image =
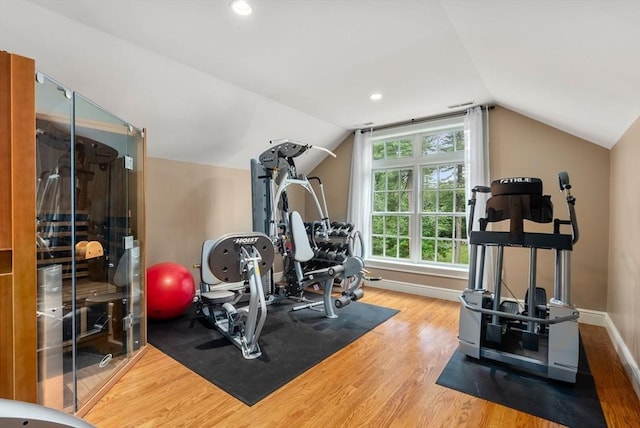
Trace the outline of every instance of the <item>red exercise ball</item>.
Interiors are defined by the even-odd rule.
[[[174,318],[182,314],[191,304],[195,295],[195,285],[193,277],[189,270],[183,266],[179,264],[171,262],[163,262],[150,266],[147,270],[147,293],[146,297],[147,305],[147,314],[150,319],[169,319]]]

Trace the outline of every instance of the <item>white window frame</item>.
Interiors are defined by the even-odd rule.
[[[381,141],[408,136],[412,136],[414,157],[409,158],[382,160],[373,160],[371,167],[372,192],[370,216],[374,216],[374,175],[376,170],[399,168],[413,169],[412,208],[409,233],[411,242],[411,252],[413,256],[411,260],[392,259],[372,255],[373,232],[372,227],[369,238],[371,245],[367,252],[367,266],[376,268],[420,274],[466,279],[468,275],[468,266],[449,263],[425,262],[421,260],[422,246],[421,242],[422,184],[422,168],[430,166],[462,163],[469,168],[465,163],[464,150],[430,155],[422,157],[422,136],[449,130],[464,131],[464,120],[463,115],[390,129],[375,131],[372,136],[372,151],[369,156],[373,156],[373,146]],[[469,176],[469,171],[465,171],[467,181]]]

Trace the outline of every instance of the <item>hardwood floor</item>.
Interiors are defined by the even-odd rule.
[[[151,346],[140,360],[85,416],[86,420],[101,428],[120,427],[283,427],[451,427],[455,426],[492,427],[553,427],[557,424],[434,384],[457,346],[458,303],[387,291],[368,287],[362,301],[399,309],[400,313],[250,408]],[[627,377],[604,328],[580,324],[580,329],[605,416],[610,427],[640,427],[640,403]]]

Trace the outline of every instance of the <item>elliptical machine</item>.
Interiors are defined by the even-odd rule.
[[[542,181],[537,178],[524,177],[508,178],[492,181],[491,187],[477,186],[473,188],[470,202],[469,240],[470,244],[469,277],[468,285],[460,297],[461,305],[459,327],[459,348],[463,353],[476,359],[485,358],[503,362],[542,376],[575,384],[579,355],[578,312],[571,302],[570,259],[572,250],[579,237],[575,211],[575,199],[570,192],[569,176],[565,171],[558,174],[560,189],[564,192],[569,214],[569,220],[553,219],[553,207],[549,195],[542,195]],[[529,280],[524,310],[520,312],[518,302],[501,299],[504,248],[523,247],[529,249]],[[546,302],[546,289],[536,286],[537,253],[538,249],[547,249],[555,252],[554,297]],[[485,289],[484,276],[486,252],[489,247],[497,247],[496,276],[492,292]],[[486,217],[479,219],[480,230],[472,231],[477,192],[492,193],[486,204]],[[539,223],[553,223],[553,233],[539,233],[525,232],[523,219]],[[510,231],[486,231],[487,223],[510,220]],[[571,226],[571,234],[560,234],[561,225]]]
[[[204,240],[199,268],[201,275],[200,289],[196,294],[197,312],[241,350],[244,359],[256,359],[262,354],[258,342],[267,314],[267,310],[261,271],[267,272],[272,266],[274,258],[274,247],[269,237],[261,233],[254,232],[242,234],[225,234],[217,240]],[[245,301],[247,289],[249,304],[241,307],[236,306]]]

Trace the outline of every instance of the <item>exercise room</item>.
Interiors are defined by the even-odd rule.
[[[0,427],[251,427],[625,427],[640,426],[640,209],[640,49],[640,0],[477,0],[0,0]]]

